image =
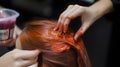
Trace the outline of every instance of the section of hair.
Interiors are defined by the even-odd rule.
[[[31,21],[30,23],[26,24],[26,25],[23,31],[19,37],[20,39],[22,48],[20,49],[28,50],[39,49],[42,53],[40,54],[38,62],[39,62],[39,67],[89,67],[91,66],[90,63],[88,55],[83,42],[80,38],[78,42],[75,42],[73,38],[74,34],[71,30],[68,30],[68,32],[64,34],[59,34],[59,32],[55,31],[54,30],[55,25],[56,27],[56,23],[55,21],[43,20],[38,20],[36,21]]]

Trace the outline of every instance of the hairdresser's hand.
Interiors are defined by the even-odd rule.
[[[0,58],[0,67],[37,67],[37,59],[40,52],[39,50],[35,50],[31,51],[24,50],[14,49],[14,50],[7,53],[1,57]]]
[[[66,33],[68,29],[68,26],[71,20],[79,16],[80,16],[82,20],[80,21],[82,21],[82,25],[77,32],[74,37],[75,40],[84,33],[89,26],[93,23],[97,16],[93,10],[94,9],[89,9],[89,7],[85,7],[77,5],[69,5],[67,9],[61,14],[58,21],[57,25],[58,26],[54,29],[57,30],[61,33],[64,32],[62,33]]]
[[[98,19],[105,14],[110,11],[111,7],[112,2],[111,4],[110,0],[101,0],[95,3],[95,4],[89,7],[86,7],[78,5],[69,5],[68,7],[60,16],[56,27],[55,30],[59,31],[61,33],[66,33],[68,29],[68,26],[71,20],[77,17],[80,17],[81,19],[82,25],[76,33],[74,37],[75,40],[77,40],[79,36],[80,37],[91,25],[92,24]]]

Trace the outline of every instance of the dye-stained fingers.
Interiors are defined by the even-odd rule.
[[[55,30],[59,30],[57,31],[62,32],[63,24],[65,18],[65,14],[71,9],[72,9],[74,5],[69,5],[67,9],[62,13],[61,14],[58,20],[57,27],[56,25]]]
[[[75,42],[79,37],[83,35],[82,28],[80,28],[76,33],[74,37]]]
[[[62,32],[66,33],[68,28],[68,26],[71,20],[78,16],[80,16],[84,11],[81,6],[77,5],[70,5],[60,16],[58,21],[56,29],[58,29],[58,31],[62,33]]]
[[[87,22],[86,22],[82,23],[82,24],[78,31],[75,33],[74,40],[76,40],[85,33],[85,31],[89,28],[91,24]]]

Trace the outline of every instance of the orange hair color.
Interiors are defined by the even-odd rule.
[[[77,42],[74,41],[73,37],[74,33],[72,31],[68,30],[69,31],[65,34],[61,34],[61,35],[56,31],[53,30],[56,25],[56,22],[55,21],[45,20],[38,20],[36,21],[32,21],[29,23],[28,23],[19,37],[20,39],[22,48],[21,49],[27,50],[38,49],[42,52],[41,54],[38,59],[39,65],[39,67],[89,67],[91,66],[90,63],[87,53],[87,51],[86,50],[83,42],[82,39],[78,39],[80,40]],[[60,49],[64,47],[65,44],[68,47],[63,49]],[[42,57],[41,59],[40,57],[41,55]]]

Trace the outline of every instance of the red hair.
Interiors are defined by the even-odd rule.
[[[22,49],[28,50],[37,49],[41,50],[41,52],[44,52],[40,55],[45,56],[45,60],[43,60],[44,58],[43,56],[42,59],[39,58],[40,65],[38,66],[42,67],[46,66],[53,67],[90,67],[90,64],[88,56],[85,48],[82,39],[78,39],[80,40],[77,42],[74,41],[73,36],[73,32],[69,30],[67,30],[69,31],[65,34],[60,35],[58,32],[53,30],[56,25],[56,22],[55,21],[43,20],[39,20],[37,21],[33,21],[27,24],[23,31],[19,37],[21,42]],[[70,48],[68,48],[63,50],[61,50],[60,49],[60,46],[61,48],[63,44],[63,46],[65,45]],[[71,65],[72,63],[73,65],[73,66]],[[59,50],[61,51],[56,51]],[[49,56],[46,55],[51,55]]]

